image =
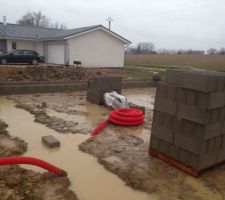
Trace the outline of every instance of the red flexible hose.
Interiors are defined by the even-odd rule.
[[[98,124],[98,126],[93,130],[91,135],[94,136],[96,136],[101,129],[110,121],[115,124],[125,126],[133,126],[137,125],[142,124],[144,120],[144,116],[143,111],[142,111],[138,109],[123,108],[119,108],[110,112],[109,117]]]
[[[0,166],[3,165],[20,164],[28,164],[37,166],[43,168],[56,174],[60,176],[67,176],[67,172],[45,161],[36,158],[30,157],[17,156],[13,157],[1,157],[0,160]]]

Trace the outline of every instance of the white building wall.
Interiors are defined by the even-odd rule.
[[[34,50],[38,52],[39,54],[43,56],[44,52],[43,51],[43,42],[39,42],[30,40],[18,40],[12,39],[14,40],[8,39],[7,40],[7,51],[13,50],[12,49],[12,43],[15,42],[16,42],[16,48],[19,49],[23,49]]]
[[[72,65],[74,60],[78,61],[82,61],[82,66],[91,67],[123,67],[124,65],[124,42],[114,37],[102,30],[95,30],[75,37],[69,38],[68,41],[69,47],[68,45],[69,51],[69,64]]]

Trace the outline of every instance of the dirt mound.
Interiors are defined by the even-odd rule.
[[[67,189],[70,184],[68,178],[64,177],[58,177],[55,175],[49,173],[45,173],[41,174],[30,170],[26,170],[14,165],[15,166],[5,166],[0,168],[0,192],[1,200],[17,199],[20,200],[49,200],[49,199],[54,200],[77,200],[76,195],[71,191]]]
[[[29,66],[25,68],[14,68],[8,71],[5,78],[1,77],[4,80],[0,80],[1,81],[13,81],[11,82],[18,81],[41,81],[62,80],[81,80],[86,79],[88,75],[84,68],[78,67],[74,68],[70,67],[58,66],[39,66],[37,67]]]

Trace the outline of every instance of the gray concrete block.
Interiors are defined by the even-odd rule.
[[[160,139],[157,137],[153,135],[151,135],[150,140],[150,148],[152,148],[156,150],[159,150],[159,145]]]
[[[169,143],[163,140],[160,140],[159,147],[159,151],[165,154],[166,155],[170,154],[169,153]]]
[[[216,139],[214,138],[210,138],[212,139],[208,139],[207,142],[207,151],[208,153],[215,152]]]
[[[205,125],[204,130],[203,140],[204,139],[208,139],[218,136],[222,134],[222,123],[220,122],[216,122],[214,123],[213,123]]]
[[[190,161],[190,156],[191,158],[190,154],[191,156],[190,152],[180,148],[179,151],[179,156],[178,154],[179,159],[178,160],[184,164],[187,165],[189,165]]]
[[[174,138],[174,144],[179,147],[196,154],[199,155],[203,154],[207,152],[207,141],[202,140],[197,138],[192,137],[188,135],[176,132],[175,131]]]
[[[164,113],[156,110],[154,110],[153,115],[153,124],[157,126],[163,126],[164,120]]]
[[[186,105],[187,101],[187,89],[183,88],[178,88],[177,91],[177,101],[183,103],[185,103]]]
[[[174,102],[177,98],[177,87],[171,85],[167,85],[166,98],[172,100],[174,100]]]
[[[218,122],[220,119],[220,111],[221,109],[220,108],[216,108],[216,109],[211,110],[211,116],[210,123]]]
[[[212,109],[219,108],[225,106],[225,93],[223,92],[216,92],[208,93],[198,92],[197,105],[199,107],[205,109]]]
[[[177,160],[179,160],[179,151],[180,151],[179,147],[176,146],[172,144],[169,145],[169,150],[168,155],[174,159]]]
[[[42,143],[44,143],[46,145],[51,148],[58,147],[60,146],[60,141],[56,139],[56,138],[51,135],[47,135],[49,136],[43,136],[42,139]]]
[[[156,96],[166,98],[167,91],[167,87],[166,87],[165,83],[158,83],[157,85]]]
[[[225,145],[224,147],[218,150],[217,155],[216,163],[218,164],[225,161]]]
[[[197,91],[191,90],[187,90],[187,104],[190,105],[194,105],[192,106],[196,105],[197,95]]]
[[[213,152],[213,153],[206,154],[200,155],[201,156],[195,154],[191,154],[190,159],[189,165],[194,169],[198,171],[200,171],[206,169],[215,165],[217,161],[217,152]]]
[[[177,102],[175,101],[170,100],[162,98],[156,97],[154,107],[155,111],[156,110],[170,114],[175,115],[177,114]]]
[[[183,123],[182,124],[181,132],[190,136],[194,136],[195,125],[196,124],[188,120],[182,120]]]
[[[175,117],[172,115],[165,113],[164,114],[164,118],[163,125],[165,128],[172,129],[173,127],[173,122]]]
[[[174,130],[163,127],[158,127],[153,125],[152,128],[151,134],[158,137],[159,138],[163,140],[168,142],[169,143],[173,144],[174,132]]]
[[[201,109],[195,106],[187,105],[188,104],[179,103],[178,106],[178,117],[185,119],[201,124],[205,124],[210,123],[211,116],[211,112],[208,110]]]
[[[196,69],[170,69],[168,70],[167,71],[166,78],[166,82],[177,86],[204,92],[211,92],[218,91],[220,90],[216,88],[217,84],[217,78],[222,78],[222,80],[225,76],[225,73],[221,72],[212,71]]]
[[[220,108],[221,107],[225,106],[225,93],[223,92],[219,92],[215,93],[210,93],[209,96],[209,104],[208,109]]]

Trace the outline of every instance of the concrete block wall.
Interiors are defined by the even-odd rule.
[[[104,103],[103,97],[104,95],[104,93],[109,92],[115,91],[120,94],[121,94],[122,86],[122,78],[120,77],[114,77],[110,76],[112,77],[94,77],[90,79],[89,79],[88,83],[87,96],[87,100],[88,100],[95,103],[100,105]]]
[[[157,150],[190,167],[197,171],[200,171],[221,162],[225,161],[225,73],[205,70],[175,69],[167,70],[166,81],[158,84],[155,101],[151,138],[150,144],[150,148]]]

